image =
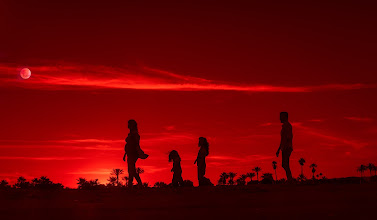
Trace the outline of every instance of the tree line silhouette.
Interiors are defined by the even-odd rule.
[[[287,180],[284,178],[278,180],[277,173],[278,166],[276,161],[272,161],[272,167],[275,173],[275,179],[272,173],[265,172],[261,176],[261,181],[258,176],[262,172],[262,168],[257,166],[251,169],[252,172],[250,172],[237,176],[237,173],[231,172],[222,172],[219,177],[217,184],[219,186],[246,186],[256,184],[284,184]],[[308,166],[311,170],[311,179],[308,179],[304,174],[304,166],[306,162],[304,158],[300,158],[298,161],[301,167],[301,172],[295,181],[297,183],[322,183],[333,182],[352,183],[368,181],[363,173],[369,170],[370,177],[370,181],[377,182],[377,167],[372,163],[365,165],[361,165],[357,167],[357,172],[360,172],[360,177],[355,179],[351,177],[347,178],[342,178],[331,180],[326,178],[322,173],[316,174],[318,168],[317,164],[313,163]],[[85,178],[77,178],[77,189],[87,189],[85,190],[99,189],[126,188],[129,181],[128,176],[121,176],[125,173],[123,169],[116,168],[112,170],[106,184],[100,183],[98,179],[88,180]],[[52,190],[64,189],[65,187],[60,183],[53,183],[50,179],[45,176],[41,176],[40,178],[34,178],[29,182],[21,175],[13,185],[11,185],[5,180],[0,180],[0,189],[29,189]],[[164,182],[158,181],[151,187],[148,182],[142,184],[144,188],[152,187],[157,188],[164,188],[173,187],[172,183],[169,184]],[[184,180],[183,187],[194,187],[192,180]],[[136,172],[140,175],[144,173],[144,169],[137,167]]]

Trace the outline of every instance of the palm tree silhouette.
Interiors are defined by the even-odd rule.
[[[229,176],[229,182],[228,180],[229,185],[234,185],[234,178],[237,174],[233,172],[229,172],[228,174]]]
[[[303,171],[303,167],[305,163],[306,162],[304,158],[300,158],[299,161],[298,161],[301,166],[301,175],[304,176]]]
[[[241,175],[240,176],[236,181],[238,186],[239,185],[245,185],[246,183],[247,175],[245,174],[243,174]]]
[[[144,169],[139,167],[136,168],[136,173],[139,174],[143,174],[144,173]]]
[[[377,176],[376,172],[377,170],[377,166],[374,166],[373,169],[374,173],[375,171],[375,176]]]
[[[278,162],[274,161],[272,162],[272,166],[275,172],[276,182],[277,180],[277,171],[276,173],[277,167],[277,163]]]
[[[361,165],[357,168],[357,172],[360,172],[361,175],[360,182],[361,183],[364,171],[367,170],[367,166],[363,165]]]
[[[257,166],[258,167],[256,167],[252,170],[257,173],[257,180],[259,183],[259,173],[261,170],[261,168]]]
[[[250,177],[250,182],[248,183],[251,183],[253,178],[255,177],[255,173],[246,173],[246,175],[249,179]]]
[[[119,176],[124,173],[123,169],[113,169],[111,173],[109,174],[117,176],[116,177],[116,182],[118,186],[119,184]]]
[[[218,184],[221,185],[226,185],[227,181],[227,180],[229,177],[228,173],[224,172],[220,174],[220,179],[218,180]]]
[[[372,176],[372,172],[376,166],[372,163],[369,163],[367,166],[367,170],[368,168],[370,172],[370,176]]]
[[[317,166],[315,163],[312,164],[308,167],[312,168],[313,178],[314,180],[315,178],[315,174]]]
[[[109,185],[114,186],[115,186],[115,183],[117,183],[117,178],[112,176],[110,176],[109,179],[106,180],[109,181]]]

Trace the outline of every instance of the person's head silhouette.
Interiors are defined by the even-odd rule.
[[[210,154],[209,153],[209,144],[206,138],[204,137],[199,137],[199,141],[198,146],[201,147],[205,148],[207,152],[206,155]]]
[[[199,137],[199,141],[198,145],[199,147],[208,145],[207,139],[204,137]]]
[[[288,112],[280,112],[280,119],[281,123],[284,123],[288,121]]]
[[[128,128],[131,130],[129,131],[137,130],[137,122],[133,119],[132,119],[128,121]]]
[[[169,162],[176,160],[174,159],[179,159],[180,161],[180,157],[177,151],[176,150],[172,150],[169,154]]]

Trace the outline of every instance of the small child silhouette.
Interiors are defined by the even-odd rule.
[[[183,186],[182,170],[180,162],[181,162],[181,159],[177,151],[176,150],[172,150],[169,154],[169,162],[173,162],[173,167],[171,170],[172,173],[173,171],[173,175],[172,184],[174,187]]]

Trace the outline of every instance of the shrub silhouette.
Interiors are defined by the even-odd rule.
[[[144,173],[144,169],[139,167],[136,168],[136,173],[139,174],[143,174]]]
[[[272,184],[274,182],[273,175],[270,173],[265,173],[262,175],[262,179],[261,183],[266,184]]]
[[[105,185],[99,183],[98,179],[96,179],[88,181],[84,178],[78,178],[77,181],[78,189],[90,190],[97,189],[101,189],[105,188]]]
[[[163,182],[156,182],[154,185],[155,188],[165,188],[169,186],[165,183]]]
[[[41,176],[38,180],[38,178],[33,178],[31,186],[37,189],[61,189],[65,187],[60,183],[53,183],[50,179],[45,176]]]
[[[117,183],[117,178],[112,176],[110,176],[109,179],[106,180],[110,183],[107,184],[107,186],[114,187]]]
[[[235,178],[237,174],[233,172],[229,172],[228,175],[229,175],[229,179],[228,184],[230,185],[234,185],[234,178]]]
[[[128,186],[128,182],[129,178],[128,176],[124,176],[123,178],[122,176],[122,181],[123,179],[125,183],[124,186]]]
[[[248,184],[252,184],[253,178],[255,177],[255,173],[251,172],[253,173],[247,173],[246,175],[249,179],[250,177],[250,181],[246,184],[250,185]]]
[[[242,174],[236,181],[236,182],[238,186],[242,186],[246,185],[246,180],[248,176],[246,174]]]
[[[23,176],[20,176],[17,180],[17,181],[14,186],[17,188],[22,189],[27,189],[31,187],[31,184],[28,182],[26,180]]]
[[[0,189],[9,189],[11,187],[8,182],[9,181],[3,180],[1,180],[0,183]]]
[[[186,187],[193,187],[194,185],[192,181],[190,180],[184,180],[183,182],[183,186]]]
[[[305,182],[307,179],[305,175],[301,174],[300,174],[297,179],[297,180],[301,182]]]
[[[89,184],[85,178],[81,178],[77,179],[78,183],[77,181],[78,189],[85,189],[89,188]]]

